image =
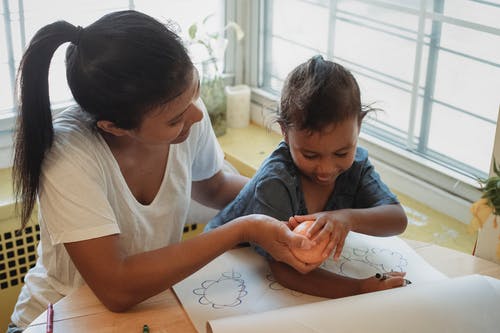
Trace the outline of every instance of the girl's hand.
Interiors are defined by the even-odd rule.
[[[384,274],[384,278],[371,277],[366,279],[362,281],[361,285],[361,289],[362,293],[377,291],[383,290],[400,287],[407,285],[407,280],[403,279],[406,274],[405,272],[392,272]]]
[[[315,242],[301,235],[299,235],[291,231],[288,224],[265,215],[254,214],[246,217],[252,220],[249,229],[249,240],[256,243],[266,250],[276,261],[283,262],[293,267],[298,271],[302,273],[308,273],[314,269],[319,265],[312,265],[301,262],[291,253],[290,248],[297,248],[308,249],[314,246]]]
[[[330,239],[330,241],[323,252],[325,258],[329,256],[334,249],[335,251],[333,257],[335,261],[339,259],[341,253],[348,233],[352,228],[349,217],[348,210],[337,210],[333,211],[322,212],[308,215],[294,216],[290,218],[288,224],[292,229],[297,225],[305,221],[311,220],[315,220],[315,222],[308,231],[307,236],[319,244],[324,239]]]

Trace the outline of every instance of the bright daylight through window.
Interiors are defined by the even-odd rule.
[[[342,64],[351,70],[360,83],[363,101],[383,109],[364,125],[364,132],[428,160],[472,178],[486,176],[489,170],[500,100],[500,1],[460,0],[394,0],[388,1],[360,0],[275,0],[265,2],[263,32],[266,39],[261,82],[263,88],[272,92],[279,92],[284,78],[291,68],[314,54],[321,54]]]
[[[13,93],[16,72],[24,47],[39,27],[63,17],[70,22],[84,26],[109,11],[131,8],[139,10],[165,21],[170,18],[178,23],[181,33],[185,33],[190,24],[200,20],[210,13],[215,13],[213,21],[223,27],[224,19],[237,21],[247,28],[247,49],[243,48],[227,57],[233,65],[225,68],[235,72],[239,83],[253,84],[278,96],[284,79],[291,69],[311,56],[318,53],[343,65],[352,71],[361,85],[363,103],[371,103],[382,110],[363,125],[363,133],[391,146],[469,179],[486,176],[489,170],[500,100],[500,2],[496,0],[225,0],[180,0],[164,2],[142,0],[74,1],[2,0],[0,30],[0,149],[10,144],[15,104]],[[50,78],[51,98],[54,108],[72,102],[64,77],[64,51],[62,47],[54,57]],[[258,23],[260,30],[249,29]],[[246,76],[238,75],[246,70]]]
[[[36,31],[47,24],[63,19],[75,25],[86,26],[107,13],[120,10],[133,9],[143,12],[173,26],[184,38],[188,28],[192,23],[203,19],[209,13],[213,13],[213,17],[210,23],[217,29],[224,24],[224,0],[177,0],[161,1],[139,0],[74,0],[70,1],[62,0],[1,0],[0,15],[0,168],[5,168],[11,166],[13,128],[15,123],[15,117],[16,99],[14,95],[14,91],[17,69],[24,50]],[[51,63],[49,81],[52,109],[56,112],[74,102],[65,79],[65,67],[64,63],[65,47],[61,47],[55,53]]]

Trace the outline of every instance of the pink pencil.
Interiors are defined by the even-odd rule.
[[[54,314],[53,307],[52,303],[49,303],[47,310],[47,318],[46,329],[46,333],[53,333],[53,320]]]

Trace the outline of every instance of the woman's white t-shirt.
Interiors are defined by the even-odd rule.
[[[44,161],[40,185],[39,204],[40,242],[38,246],[38,259],[36,265],[28,272],[11,320],[19,327],[25,327],[46,309],[48,302],[54,303],[84,283],[64,247],[64,243],[96,238],[113,234],[119,234],[121,250],[128,255],[156,249],[180,241],[191,197],[191,182],[210,178],[223,167],[223,154],[211,127],[209,118],[205,109],[203,120],[193,125],[188,139],[180,144],[171,145],[164,177],[157,195],[149,205],[143,205],[136,200],[126,183],[115,159],[106,143],[94,127],[92,121],[76,106],[60,114],[54,121],[54,143]]]

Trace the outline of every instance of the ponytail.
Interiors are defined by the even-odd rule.
[[[17,78],[17,89],[19,89],[19,112],[15,137],[15,148],[13,168],[13,183],[16,200],[16,208],[20,207],[21,231],[26,226],[34,208],[39,188],[41,168],[45,154],[51,147],[53,139],[53,131],[48,82],[49,66],[54,53],[61,44],[71,41],[77,41],[82,30],[64,21],[59,21],[44,27],[35,34],[23,56],[20,65]]]
[[[40,178],[44,156],[51,147],[54,134],[50,105],[48,81],[49,66],[55,50],[64,42],[71,42],[66,51],[66,78],[73,96],[79,107],[96,121],[107,120],[124,129],[133,129],[139,126],[145,114],[156,106],[163,105],[180,95],[186,88],[190,81],[193,65],[179,36],[167,26],[145,14],[130,10],[110,13],[84,28],[74,26],[64,21],[59,21],[44,27],[36,33],[22,58],[18,75],[18,88],[20,92],[19,114],[16,134],[13,173],[14,191],[17,205],[21,213],[21,230],[26,226],[32,213],[39,192]]]

